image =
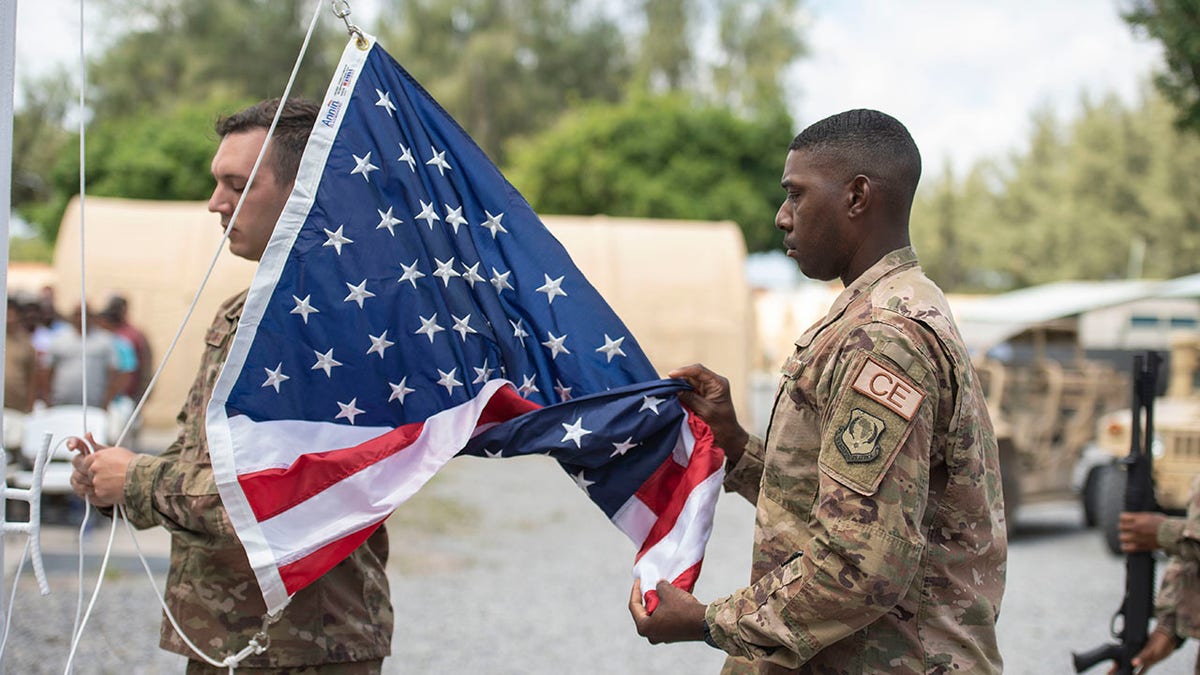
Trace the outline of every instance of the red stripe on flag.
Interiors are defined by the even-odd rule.
[[[700,573],[702,564],[702,559],[671,581],[672,585],[690,592],[694,587]],[[643,599],[647,612],[651,614],[655,611],[659,603],[658,592],[654,589],[643,594]]]
[[[400,427],[353,447],[301,455],[287,468],[267,469],[240,475],[238,481],[257,520],[261,522],[277,515],[305,501],[344,479],[409,447],[420,438],[425,423],[413,423]],[[476,427],[501,423],[525,413],[540,408],[538,404],[525,400],[509,385],[498,390],[485,406],[476,423]]]
[[[674,461],[673,456],[667,458],[661,466],[637,491],[636,497],[645,503],[658,517],[645,538],[635,560],[639,560],[644,553],[671,532],[689,496],[696,487],[720,469],[724,461],[724,453],[714,445],[712,433],[709,426],[688,410],[687,422],[694,438],[694,444],[690,460],[686,467],[681,467]]]
[[[289,596],[308,585],[331,569],[347,557],[360,545],[370,537],[384,521],[380,521],[343,537],[293,562],[279,567],[279,573]]]

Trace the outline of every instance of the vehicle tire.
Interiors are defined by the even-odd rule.
[[[1016,451],[1010,441],[1002,440],[999,445],[999,458],[1002,492],[1004,500],[1004,509],[1006,524],[1006,533],[1011,539],[1016,528],[1017,516],[1021,500],[1020,466]]]
[[[1097,522],[1108,549],[1115,554],[1121,554],[1119,539],[1119,519],[1124,506],[1124,498],[1127,479],[1125,470],[1116,464],[1097,468],[1095,472],[1094,481],[1096,485],[1096,514]]]
[[[1089,529],[1097,527],[1099,520],[1100,496],[1100,475],[1108,466],[1094,467],[1089,471],[1081,493],[1081,503],[1083,514],[1084,526]]]

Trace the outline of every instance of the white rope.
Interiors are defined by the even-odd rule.
[[[281,103],[268,130],[266,139],[258,155],[226,229],[187,311],[168,348],[140,400],[113,445],[121,444],[157,381],[167,361],[176,347],[184,329],[191,317],[208,282],[257,174],[283,110],[283,102],[287,101],[319,18],[322,0],[318,0],[309,26],[281,99]],[[124,521],[139,557],[158,595],[165,615],[180,638],[191,650],[206,662],[216,667],[228,667],[231,674],[240,662],[252,654],[261,654],[269,646],[269,639],[259,642],[260,635],[265,638],[268,620],[264,619],[263,630],[252,638],[249,645],[240,652],[218,661],[208,656],[187,637],[168,608],[156,583],[122,507],[114,509],[112,529],[114,533],[118,517]],[[78,644],[96,601],[107,566],[114,538],[111,533],[99,572],[96,586],[86,612],[74,631],[66,672],[69,675]],[[82,547],[81,543],[81,566],[82,570]],[[81,212],[82,208],[82,191],[81,187]]]

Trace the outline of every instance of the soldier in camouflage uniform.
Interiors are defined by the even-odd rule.
[[[77,494],[104,508],[122,504],[131,523],[140,529],[160,525],[173,534],[166,602],[188,639],[216,661],[243,650],[263,627],[265,604],[245,552],[235,534],[216,487],[205,438],[204,411],[230,347],[246,296],[244,291],[224,303],[206,334],[206,347],[198,373],[178,420],[182,428],[175,442],[160,456],[137,454],[120,447],[100,447],[89,455],[82,440],[72,439],[68,446],[82,452],[76,457],[72,484]],[[380,672],[383,658],[389,654],[393,617],[385,568],[389,542],[382,526],[349,557],[296,595],[267,630],[270,643],[264,654],[247,657],[237,671],[296,675],[311,673],[355,675]],[[318,113],[317,105],[291,100],[284,107],[272,142],[229,235],[231,253],[259,261],[292,187],[307,138]],[[211,166],[217,185],[208,206],[227,228],[279,103],[267,100],[219,122],[216,129],[223,139]],[[226,673],[228,669],[212,667],[192,653],[164,616],[160,647],[189,657],[187,673]]]
[[[1156,600],[1156,625],[1146,644],[1132,662],[1135,667],[1148,668],[1166,658],[1188,638],[1200,638],[1200,475],[1193,481],[1186,517],[1168,517],[1164,514],[1147,512],[1122,513],[1120,523],[1120,539],[1122,551],[1126,553],[1151,551],[1161,549],[1171,556],[1163,577]],[[1195,672],[1200,673],[1200,655],[1198,655]]]
[[[737,422],[726,380],[699,365],[682,368],[669,375],[687,379],[696,389],[683,400],[711,425],[717,443],[728,452],[726,486],[757,505],[752,585],[706,605],[662,580],[657,587],[661,603],[652,616],[646,613],[638,584],[631,593],[630,608],[639,632],[653,643],[701,639],[729,653],[727,673],[991,673],[1002,669],[994,631],[1003,591],[1007,548],[997,449],[981,388],[941,291],[922,273],[908,239],[908,216],[920,171],[920,154],[904,126],[877,111],[855,110],[816,123],[795,138],[788,153],[782,184],[788,195],[775,218],[789,253],[808,277],[824,280],[840,278],[846,287],[825,318],[803,333],[786,364],[765,440],[749,435]]]

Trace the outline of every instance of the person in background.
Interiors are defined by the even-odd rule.
[[[36,359],[31,337],[26,325],[20,301],[15,296],[8,296],[7,301],[7,323],[5,361],[4,408],[28,414],[32,409],[34,398],[34,375]]]
[[[1200,638],[1200,474],[1192,482],[1186,517],[1169,517],[1162,513],[1150,512],[1126,512],[1121,514],[1119,522],[1119,537],[1122,553],[1150,552],[1160,549],[1170,556],[1155,602],[1155,627],[1144,646],[1131,662],[1136,668],[1147,669],[1168,657],[1188,638]],[[1200,653],[1194,671],[1200,674]]]
[[[123,362],[114,336],[99,325],[94,316],[89,315],[85,336],[81,310],[78,306],[73,313],[67,329],[54,331],[44,351],[39,355],[35,375],[34,397],[49,406],[68,405],[83,405],[85,401],[84,385],[86,384],[86,405],[107,408],[127,385],[133,371],[127,360]]]
[[[139,401],[146,390],[153,371],[152,354],[148,339],[142,331],[128,321],[128,302],[122,295],[112,295],[98,315],[106,329],[128,342],[134,351],[136,367],[126,390],[122,392],[130,397],[135,403]]]

